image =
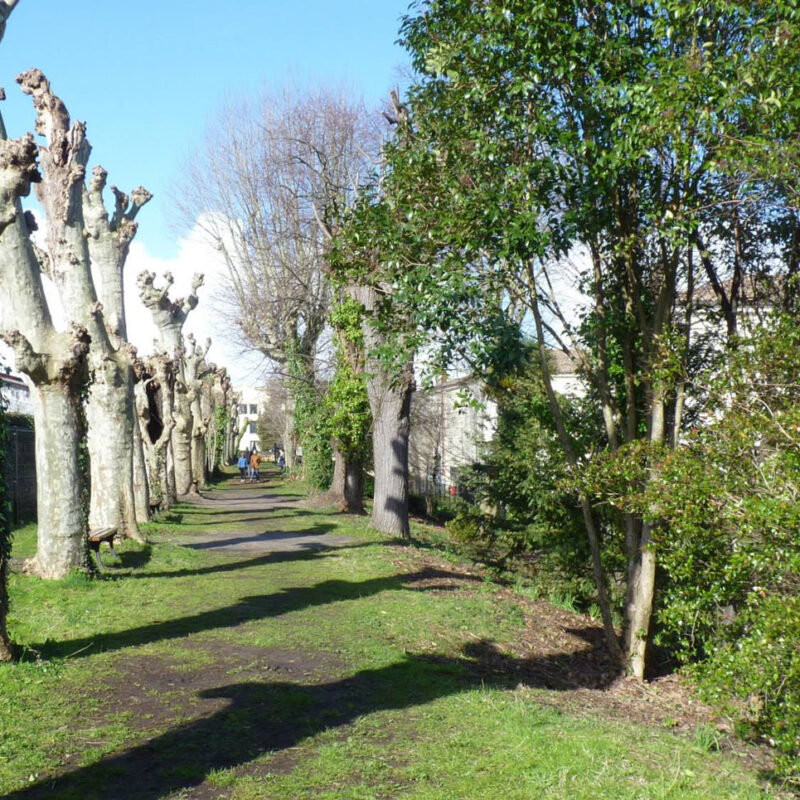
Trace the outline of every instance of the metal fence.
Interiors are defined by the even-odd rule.
[[[450,485],[444,482],[440,479],[435,480],[430,477],[424,476],[411,475],[409,479],[409,494],[421,497],[450,498],[462,495],[461,487],[455,484]]]
[[[14,523],[36,519],[37,503],[35,456],[35,434],[31,429],[9,427],[8,448],[4,468],[4,479],[12,509],[12,519]]]

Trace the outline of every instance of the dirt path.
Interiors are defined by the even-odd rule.
[[[197,507],[217,511],[223,520],[223,514],[238,525],[235,535],[221,535],[212,532],[181,537],[181,544],[193,549],[217,552],[264,554],[273,552],[316,551],[347,545],[352,542],[351,537],[314,531],[294,532],[266,529],[271,527],[273,518],[277,517],[281,511],[297,509],[300,500],[274,494],[264,483],[231,483],[227,487],[195,497],[186,499]]]

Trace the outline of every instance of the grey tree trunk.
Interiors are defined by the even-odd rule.
[[[285,459],[286,463],[286,470],[290,473],[295,470],[297,461],[296,454],[298,443],[297,434],[295,426],[294,406],[291,396],[287,392],[287,398],[284,419],[284,434],[283,438]]]
[[[89,348],[89,335],[84,327],[74,325],[68,333],[55,332],[41,280],[41,271],[54,273],[52,260],[33,245],[30,234],[35,227],[32,217],[23,214],[20,199],[29,194],[31,183],[40,180],[36,165],[38,150],[33,137],[28,135],[18,140],[7,140],[5,127],[0,117],[0,296],[14,301],[0,303],[0,336],[14,349],[16,367],[30,378],[35,411],[38,508],[39,519],[37,552],[27,563],[28,569],[46,578],[60,578],[84,564],[86,526],[81,501],[81,485],[78,447],[83,428],[80,422],[80,390],[86,378],[86,358]],[[59,137],[59,151],[64,159],[84,150],[83,129],[79,124],[69,129],[69,118],[60,100],[53,98],[53,125],[43,128],[44,117],[40,112],[36,127]],[[80,171],[63,183],[46,187],[51,202],[60,204],[62,217],[74,214]],[[14,4],[0,2],[0,36],[2,27]],[[87,266],[75,264],[76,273]]]
[[[172,431],[175,424],[173,413],[173,374],[175,362],[164,353],[150,357],[140,365],[141,372],[140,379],[136,386],[136,399],[139,425],[151,502],[166,511],[175,501],[174,480],[170,480],[172,473],[168,468],[168,454]]]
[[[90,386],[87,410],[88,436],[91,470],[91,496],[89,523],[91,529],[114,527],[127,536],[144,541],[138,529],[134,488],[133,438],[134,434],[132,373],[128,364],[119,365],[112,356],[92,372],[94,379]]]
[[[363,499],[364,469],[362,462],[355,460],[348,460],[345,455],[334,442],[333,446],[334,460],[334,473],[329,490],[324,493],[325,500],[336,506],[342,511],[347,513],[362,514],[365,512]]]
[[[36,554],[25,562],[25,570],[45,579],[55,579],[64,577],[74,570],[86,567],[86,525],[81,500],[82,477],[77,456],[82,428],[79,395],[61,383],[44,383],[35,386],[32,394],[36,432],[35,443],[37,471],[37,512],[38,540]],[[65,459],[65,454],[73,454],[77,457]]]
[[[406,538],[410,538],[408,480],[408,442],[410,430],[410,406],[413,389],[413,378],[409,375],[403,378],[398,385],[391,385],[389,376],[380,371],[367,378],[367,386],[373,418],[374,497],[371,524],[381,532]]]
[[[131,243],[137,230],[135,219],[139,211],[151,198],[150,193],[140,186],[128,196],[111,186],[115,201],[113,214],[107,212],[103,197],[108,173],[98,165],[83,192],[83,214],[95,285],[103,308],[108,348],[93,355],[93,381],[90,388],[89,445],[92,468],[92,484],[90,528],[115,527],[129,537],[144,541],[138,527],[139,519],[147,520],[149,511],[146,485],[136,473],[136,450],[142,446],[136,435],[136,413],[134,393],[134,372],[135,350],[128,345],[124,303],[123,274]]]
[[[193,418],[191,411],[193,396],[190,391],[182,382],[178,381],[176,385],[174,418],[175,426],[172,431],[171,447],[175,485],[175,490],[178,496],[189,494],[192,488],[192,440]]]
[[[142,301],[150,311],[159,333],[161,347],[166,354],[182,360],[183,354],[182,330],[189,313],[198,305],[197,289],[203,284],[203,275],[194,274],[190,296],[173,301],[168,298],[168,291],[174,280],[172,273],[166,272],[164,288],[155,288],[155,273],[145,272],[138,275],[138,284]],[[174,496],[190,493],[192,486],[192,431],[193,427],[192,404],[194,396],[192,387],[187,385],[183,373],[183,367],[180,363],[174,384],[174,406],[172,413],[175,425],[171,432],[171,456],[166,459],[167,481],[172,501]]]
[[[378,531],[410,539],[408,478],[408,443],[410,431],[410,413],[411,399],[414,389],[413,366],[409,361],[394,375],[373,355],[383,342],[381,335],[370,322],[370,316],[377,306],[378,298],[377,292],[372,286],[353,287],[351,293],[364,307],[365,313],[362,325],[366,355],[367,392],[373,420],[374,493],[371,523]]]
[[[140,524],[146,522],[150,519],[150,487],[147,474],[147,468],[144,453],[144,447],[138,413],[134,418],[133,443],[133,479],[135,510],[137,520]]]
[[[344,490],[343,494],[344,500],[342,510],[351,513],[360,514],[364,512],[363,497],[363,466],[360,462],[348,461],[345,465],[345,473]]]

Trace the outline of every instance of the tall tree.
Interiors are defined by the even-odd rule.
[[[182,331],[189,313],[198,305],[197,291],[204,281],[202,273],[193,276],[190,294],[185,298],[170,300],[168,293],[174,279],[171,273],[165,273],[165,285],[161,288],[155,288],[155,273],[144,271],[138,275],[138,287],[142,301],[150,311],[159,334],[158,345],[161,351],[176,359],[177,371],[171,384],[161,384],[162,398],[164,389],[168,388],[173,392],[171,412],[168,417],[162,414],[161,419],[166,422],[167,418],[173,420],[171,439],[171,467],[166,467],[174,476],[175,491],[180,495],[189,493],[192,488],[192,443],[193,421],[192,404],[194,397],[186,383],[183,359],[184,353]],[[176,499],[171,496],[170,503]]]
[[[29,193],[31,184],[41,180],[36,163],[38,150],[32,135],[9,141],[0,119],[0,293],[16,301],[0,306],[0,335],[14,350],[17,369],[27,375],[31,386],[37,432],[36,449],[38,491],[38,553],[28,563],[28,568],[46,578],[58,578],[84,563],[85,520],[81,504],[81,473],[79,450],[81,435],[81,394],[86,378],[86,358],[90,344],[87,328],[73,324],[67,332],[59,332],[53,324],[40,274],[51,265],[30,241],[34,218],[23,213],[20,199]],[[82,124],[68,128],[68,117],[62,103],[53,97],[52,120],[59,127],[50,132],[59,138],[59,151],[63,159],[71,159],[86,150]],[[58,204],[63,218],[77,214],[83,172],[77,169],[74,176],[66,176],[66,184],[47,187],[53,203]],[[16,3],[0,3],[2,27]],[[89,265],[85,262],[74,265],[76,270],[88,271]],[[67,305],[67,312],[76,310]]]
[[[231,317],[243,343],[262,352],[288,377],[284,440],[287,466],[293,467],[298,438],[293,416],[295,402],[292,386],[316,387],[315,366],[319,338],[324,328],[331,298],[325,238],[316,221],[316,212],[326,213],[346,203],[378,148],[363,104],[350,100],[343,90],[300,91],[289,89],[260,97],[255,103],[227,107],[209,134],[207,148],[189,175],[184,212],[189,224],[200,223],[228,267],[228,297]]]
[[[498,309],[510,319],[510,304],[529,309],[542,354],[542,370],[547,377],[545,345],[577,346],[604,420],[602,435],[611,451],[636,445],[650,463],[649,476],[657,474],[660,450],[677,442],[681,404],[676,401],[688,367],[687,338],[696,265],[701,264],[731,334],[746,261],[743,246],[757,238],[753,215],[766,219],[764,133],[769,131],[784,153],[793,151],[792,123],[798,120],[790,82],[796,23],[789,4],[695,3],[541,3],[432,0],[415,3],[402,32],[420,78],[410,94],[417,146],[393,151],[390,172],[398,187],[391,190],[439,248],[419,263],[404,261],[395,275],[394,305],[405,304],[406,316],[435,333],[451,355],[465,339],[492,339]],[[631,510],[626,514],[625,538],[629,561],[626,642],[631,669],[641,678],[645,669],[656,576],[652,521]],[[584,262],[574,286],[588,292],[589,312],[580,326],[558,295],[569,279],[564,264],[578,253]],[[601,596],[600,541],[588,495],[581,498]],[[712,227],[710,214],[724,208],[727,223]],[[569,455],[571,434],[562,426],[559,437]],[[498,347],[479,345],[472,353],[498,354]],[[746,144],[747,159],[737,157],[734,142]],[[610,647],[616,648],[607,608],[606,625]],[[771,198],[779,194],[780,180],[772,180]],[[790,71],[785,76],[773,69],[778,62]]]

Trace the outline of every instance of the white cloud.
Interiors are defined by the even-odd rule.
[[[263,384],[267,365],[263,356],[254,351],[245,352],[235,341],[235,319],[221,301],[225,272],[225,266],[221,258],[209,244],[199,226],[195,226],[187,235],[179,240],[179,252],[174,258],[164,259],[150,255],[141,243],[133,241],[126,265],[124,279],[125,301],[129,339],[143,356],[152,353],[157,331],[150,314],[139,298],[136,280],[139,273],[145,269],[158,275],[157,285],[163,285],[163,274],[170,271],[176,279],[170,291],[171,298],[184,297],[189,294],[192,275],[198,271],[205,275],[205,283],[198,291],[199,305],[189,314],[183,334],[193,333],[201,344],[209,337],[213,342],[207,360],[227,368],[236,389],[255,387]],[[45,292],[56,329],[64,330],[65,319],[57,293],[51,283],[45,278]],[[13,353],[0,341],[0,361],[13,366]]]
[[[236,388],[258,385],[263,382],[265,367],[263,356],[253,351],[245,352],[235,341],[235,320],[221,301],[225,270],[223,260],[208,243],[201,229],[196,225],[188,235],[179,240],[179,252],[173,259],[163,259],[150,255],[142,244],[133,242],[126,266],[125,281],[126,312],[129,338],[142,355],[152,353],[156,331],[150,313],[140,301],[136,284],[137,275],[144,270],[155,272],[158,277],[156,285],[163,284],[163,274],[168,271],[173,274],[175,281],[170,291],[172,299],[189,295],[192,276],[197,272],[205,274],[205,283],[198,291],[199,305],[188,315],[183,334],[192,333],[201,344],[209,337],[213,343],[207,359],[227,368]]]

